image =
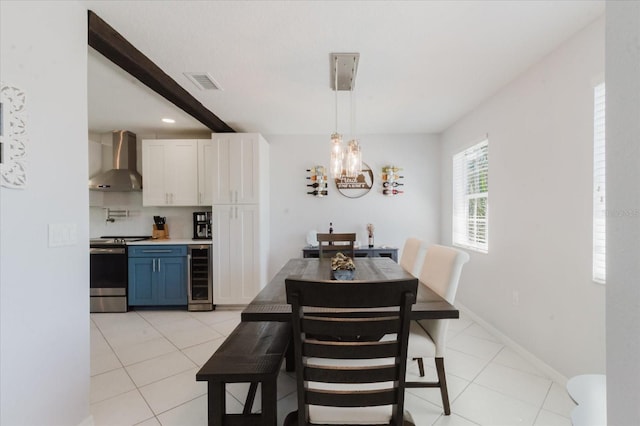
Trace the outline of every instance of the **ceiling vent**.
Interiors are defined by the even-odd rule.
[[[220,86],[213,78],[210,74],[202,72],[187,72],[183,74],[188,77],[190,81],[192,81],[196,87],[197,87],[201,90],[223,90]]]

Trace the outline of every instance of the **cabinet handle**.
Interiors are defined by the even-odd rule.
[[[200,191],[198,194],[198,204],[202,204],[202,194]]]
[[[173,251],[169,249],[149,249],[147,250],[143,250],[143,253],[170,253]]]
[[[169,204],[168,195],[168,193],[165,193],[165,204]]]
[[[229,192],[230,198],[229,197],[230,202],[233,202],[233,199],[234,191],[230,190]]]
[[[192,301],[192,284],[191,263],[191,254],[187,254],[187,272],[188,282],[187,284],[188,302]]]
[[[155,272],[156,271],[155,260],[157,259],[152,259],[152,272]]]
[[[235,203],[238,203],[238,192],[236,189],[235,194]]]

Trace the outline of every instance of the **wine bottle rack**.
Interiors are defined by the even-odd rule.
[[[405,177],[399,174],[402,169],[396,166],[384,166],[382,169],[382,191],[383,195],[388,196],[394,196],[403,194],[405,192],[402,188],[404,185],[404,183],[400,181]]]
[[[328,182],[325,167],[318,165],[306,170],[309,174],[306,179],[308,180],[307,187],[307,194],[312,195],[318,197],[323,197],[328,195]]]

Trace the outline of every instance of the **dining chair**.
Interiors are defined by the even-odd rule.
[[[287,301],[292,307],[292,326],[298,401],[297,410],[287,414],[284,426],[299,426],[336,424],[343,425],[368,425],[415,426],[410,414],[404,410],[405,381],[411,308],[416,299],[417,279],[369,282],[339,281],[313,281],[287,277],[285,281]],[[367,339],[360,336],[389,336],[388,340]],[[371,308],[384,308],[384,313],[371,314]]]
[[[354,245],[356,238],[356,233],[318,233],[317,238],[319,250],[319,258],[333,257],[336,253],[341,252],[347,256],[354,258],[355,256],[355,250]]]
[[[444,319],[437,320],[427,320],[411,321],[409,344],[409,357],[418,362],[420,376],[424,378],[424,367],[423,358],[434,358],[438,378],[438,382],[407,382],[407,387],[436,387],[440,388],[445,416],[450,414],[450,406],[445,374],[444,357],[448,320]],[[439,245],[433,245],[428,247],[419,277],[420,286],[425,285],[453,305],[463,265],[468,262],[469,256],[466,252],[450,247]]]
[[[406,271],[417,277],[421,270],[427,248],[427,244],[423,241],[412,237],[405,241],[399,263]]]

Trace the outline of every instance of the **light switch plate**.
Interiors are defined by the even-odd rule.
[[[75,223],[71,223],[61,224],[48,224],[48,247],[54,247],[71,246],[77,244],[77,227]]]

